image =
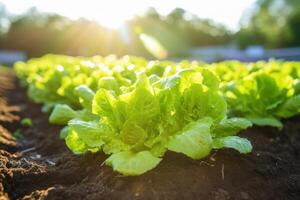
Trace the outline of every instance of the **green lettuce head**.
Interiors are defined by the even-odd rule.
[[[110,156],[105,162],[115,170],[125,175],[138,175],[144,173],[158,165],[167,150],[184,154],[193,159],[200,159],[206,157],[212,150],[227,147],[235,149],[242,153],[249,153],[252,147],[249,141],[233,135],[240,130],[252,126],[249,121],[240,118],[226,119],[226,113],[227,109],[225,100],[219,92],[219,80],[211,71],[204,69],[185,69],[171,76],[160,78],[153,78],[141,73],[132,89],[125,90],[120,94],[110,90],[102,88],[97,91],[93,98],[91,112],[99,119],[91,120],[84,120],[78,116],[68,122],[69,132],[65,139],[68,147],[76,154],[81,154],[89,151],[93,152],[101,150]]]

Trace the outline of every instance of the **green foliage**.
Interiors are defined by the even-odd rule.
[[[300,70],[300,63],[294,62],[268,61],[270,62],[259,62],[246,65],[238,62],[225,62],[214,65],[214,70],[222,80],[222,90],[229,107],[229,116],[240,117],[246,118],[256,125],[265,126],[272,126],[282,128],[281,118],[288,118],[299,114],[300,110],[299,92]]]
[[[33,126],[33,123],[31,119],[29,118],[24,118],[21,120],[21,124],[24,126],[29,127]]]
[[[211,64],[183,61],[179,63],[168,61],[150,61],[140,58],[126,56],[118,59],[114,56],[102,57],[97,56],[89,58],[48,55],[41,58],[31,60],[26,63],[19,62],[15,66],[15,70],[23,85],[27,86],[29,95],[34,101],[46,104],[45,110],[52,111],[49,121],[54,124],[65,125],[60,134],[60,138],[65,139],[67,147],[76,154],[93,153],[102,151],[109,156],[105,163],[124,175],[140,175],[156,167],[162,159],[166,151],[181,153],[193,159],[200,159],[206,157],[213,149],[228,148],[234,149],[242,153],[249,153],[252,149],[251,143],[247,139],[241,138],[236,135],[239,131],[251,127],[252,125],[282,127],[281,119],[298,115],[300,111],[300,63],[275,61],[251,63],[246,64],[233,61]]]
[[[130,151],[123,151],[125,152],[121,152],[114,154],[107,159],[106,162],[107,165],[112,166],[115,171],[118,171],[123,173],[123,175],[138,175],[142,174],[158,165],[161,160],[161,159],[154,156],[148,151],[143,151],[136,153],[134,153]]]
[[[218,138],[214,139],[213,143],[213,147],[216,149],[227,147],[227,148],[231,148],[235,149],[241,153],[250,153],[252,149],[252,145],[251,144],[247,139],[238,137],[236,136],[227,136],[229,137]]]
[[[251,9],[249,13],[246,13],[242,21],[242,26],[236,35],[236,39],[240,47],[244,48],[250,45],[262,45],[268,48],[296,47],[300,45],[299,32],[300,34],[300,2],[297,0],[257,0],[256,4],[255,9]]]
[[[167,150],[184,154],[193,159],[200,159],[205,157],[214,149],[225,147],[235,149],[242,153],[251,152],[251,146],[247,140],[235,136],[240,130],[248,128],[252,125],[248,120],[240,118],[226,118],[227,109],[226,102],[220,91],[220,81],[210,69],[202,68],[199,63],[160,61],[147,61],[143,59],[128,56],[120,59],[111,56],[107,57],[77,58],[62,56],[48,55],[41,58],[31,60],[27,63],[16,63],[15,68],[16,72],[23,84],[28,86],[30,97],[37,102],[44,103],[49,109],[53,108],[49,121],[55,124],[65,125],[59,136],[66,141],[66,145],[76,154],[102,151],[110,156],[105,162],[115,170],[125,175],[138,175],[146,172],[158,165]]]
[[[13,135],[16,140],[20,140],[24,138],[21,128],[20,130],[19,128],[15,130],[13,134]]]

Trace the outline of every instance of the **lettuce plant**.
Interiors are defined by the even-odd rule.
[[[106,154],[110,155],[105,162],[115,170],[125,175],[138,175],[144,173],[158,165],[166,151],[181,153],[193,159],[200,159],[205,157],[214,149],[219,149],[225,147],[236,149],[241,153],[249,153],[253,147],[247,139],[236,136],[237,132],[252,125],[248,120],[241,118],[226,118],[226,103],[219,91],[219,80],[212,72],[206,69],[183,69],[173,75],[161,78],[156,75],[148,76],[144,73],[138,73],[136,82],[132,85],[122,89],[122,93],[109,89],[101,88],[94,94],[84,99],[84,109],[89,116],[85,117],[82,110],[78,111],[71,110],[65,106],[57,105],[50,118],[53,123],[63,124],[68,121],[68,126],[63,133],[68,147],[76,154],[81,154],[89,151],[93,152],[102,151]]]
[[[243,78],[223,83],[223,91],[229,106],[230,115],[235,116],[244,117],[250,120],[254,124],[262,126],[272,126],[282,128],[281,118],[286,118],[291,117],[300,113],[300,102],[299,83],[299,79],[296,79],[287,74],[283,74],[283,72],[273,71],[267,68],[263,68],[251,73]]]
[[[90,58],[73,57],[67,56],[53,55],[49,54],[40,58],[35,58],[28,61],[27,63],[21,62],[16,63],[14,67],[17,74],[21,81],[21,85],[28,86],[28,96],[36,102],[39,103],[43,103],[46,111],[49,111],[55,104],[66,104],[73,108],[78,109],[82,107],[77,97],[76,87],[84,84],[88,86],[91,90],[96,91],[100,87],[106,87],[107,82],[115,82],[114,88],[118,88],[123,85],[129,85],[136,80],[135,71],[140,71],[145,70],[146,62],[143,58],[130,57],[126,56],[121,59],[117,59],[113,56],[109,56],[104,58],[98,56]]]

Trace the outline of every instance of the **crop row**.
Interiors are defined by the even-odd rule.
[[[88,58],[53,55],[47,55],[43,57],[32,59],[27,62],[18,62],[15,66],[15,70],[23,86],[28,88],[28,96],[36,102],[43,104],[43,111],[51,113],[49,121],[54,124],[65,125],[60,134],[72,152],[79,154],[102,151],[109,156],[105,162],[115,170],[125,175],[138,175],[144,173],[158,165],[167,150],[184,154],[193,159],[200,159],[206,157],[213,149],[232,148],[242,153],[249,153],[252,149],[251,143],[246,139],[236,135],[239,131],[252,126],[252,124],[282,128],[281,118],[288,118],[300,113],[300,63],[276,61],[249,63],[242,63],[235,61],[230,61],[212,64],[183,61],[178,63],[169,61],[149,61],[142,58],[126,56],[118,59],[114,56],[102,57],[97,56]]]

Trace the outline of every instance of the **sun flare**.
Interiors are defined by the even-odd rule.
[[[98,0],[100,1],[95,1],[93,2],[98,2],[93,4],[95,6],[90,6],[82,7],[81,4],[76,4],[76,7],[73,6],[72,13],[69,13],[75,17],[86,16],[97,21],[102,25],[108,28],[116,29],[121,27],[124,23],[127,19],[128,20],[138,14],[142,10],[141,6],[137,5],[134,6],[126,1],[113,0],[102,2],[104,1]]]
[[[230,0],[226,1],[212,0],[209,1],[205,0],[191,0],[187,1],[179,0],[164,0],[166,1],[158,0],[79,0],[73,1],[51,0],[28,0],[24,1],[16,0],[0,0],[6,4],[8,11],[15,13],[22,13],[33,6],[37,7],[40,11],[57,13],[74,19],[82,17],[95,20],[97,21],[106,27],[115,29],[121,27],[125,21],[137,15],[141,14],[149,7],[153,7],[159,11],[163,15],[167,14],[177,7],[181,7],[203,18],[210,18],[218,22],[221,22],[234,29],[238,27],[239,19],[244,12],[255,0]],[[237,12],[227,12],[224,16],[224,10],[230,3],[232,9]]]

